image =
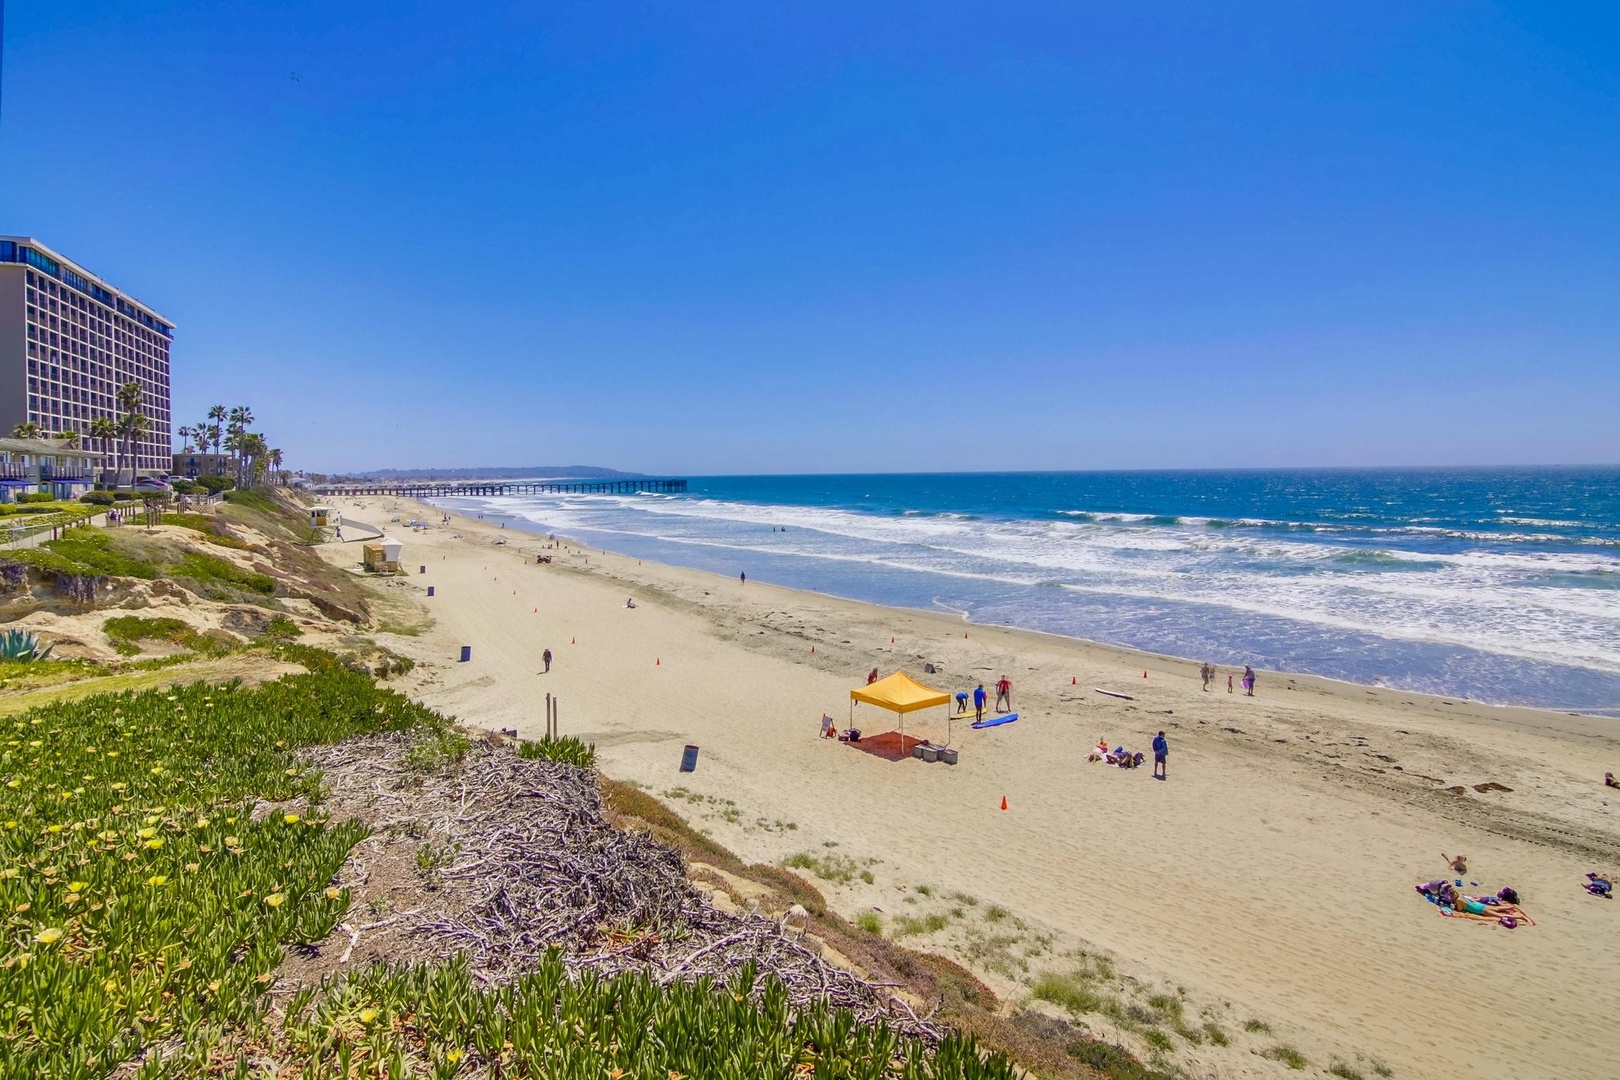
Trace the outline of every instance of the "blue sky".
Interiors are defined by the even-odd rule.
[[[1598,3],[896,4],[698,4],[9,0],[0,118],[0,232],[34,235],[175,319],[175,415],[198,419],[210,402],[249,403],[291,464],[311,469],[587,462],[658,473],[1620,462],[1620,5]]]

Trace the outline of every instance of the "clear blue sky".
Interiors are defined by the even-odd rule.
[[[210,402],[249,403],[292,465],[314,469],[582,462],[664,473],[1620,461],[1620,3],[1347,3],[645,4],[387,0],[9,0],[0,120],[0,232],[33,234],[175,319],[176,418],[198,419]]]

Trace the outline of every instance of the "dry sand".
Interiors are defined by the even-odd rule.
[[[922,948],[955,954],[1015,999],[1035,975],[1071,966],[1080,948],[1111,954],[1128,988],[1183,988],[1188,1012],[1232,1032],[1232,1047],[1177,1045],[1174,1060],[1194,1076],[1298,1076],[1259,1054],[1278,1043],[1298,1047],[1316,1073],[1341,1060],[1368,1076],[1382,1062],[1397,1076],[1612,1078],[1620,1074],[1615,1018],[1620,1012],[1620,903],[1592,898],[1580,888],[1584,872],[1620,864],[1620,792],[1601,787],[1603,771],[1620,768],[1620,729],[1613,720],[1520,710],[1261,671],[1257,697],[1202,692],[1195,664],[1033,633],[973,625],[943,615],[889,609],[588,551],[549,551],[544,537],[456,517],[452,526],[402,534],[409,578],[436,622],[420,636],[383,639],[420,662],[409,689],[422,700],[469,723],[541,735],[545,692],[559,696],[562,732],[596,742],[603,772],[659,792],[746,859],[779,862],[797,853],[850,858],[874,878],[824,889],[848,918],[876,908],[891,929],[902,916],[941,912],[950,925],[910,940]],[[984,732],[953,725],[960,765],[885,760],[816,736],[823,712],[846,721],[849,691],[876,665],[953,691],[1008,675],[1020,721]],[[1515,930],[1443,919],[1411,887],[1448,872],[1440,856],[1462,851],[1482,892],[1513,884],[1539,925]],[[1142,751],[1161,727],[1171,742],[1169,781],[1084,761],[1099,735]],[[394,515],[439,520],[434,508],[372,501],[344,512],[381,524]],[[945,740],[942,709],[908,724],[908,733]],[[893,719],[860,705],[855,722],[869,734],[892,729]],[[684,743],[702,746],[696,773],[677,772]],[[355,546],[327,549],[337,562],[358,556]],[[1265,1021],[1272,1033],[1244,1033],[1247,1019]],[[556,656],[550,675],[539,674],[545,647]],[[1133,702],[1101,696],[1096,686],[1132,695]],[[985,920],[993,904],[1011,916]]]

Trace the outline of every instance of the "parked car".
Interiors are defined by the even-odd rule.
[[[131,490],[137,493],[144,493],[153,494],[160,493],[167,494],[173,489],[166,478],[145,476],[136,478]]]

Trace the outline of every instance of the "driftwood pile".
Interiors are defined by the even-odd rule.
[[[390,732],[303,751],[299,756],[324,774],[328,808],[336,818],[356,817],[374,834],[353,852],[342,882],[364,897],[371,873],[386,861],[397,879],[413,875],[407,908],[368,923],[358,901],[342,931],[349,943],[338,962],[346,963],[362,935],[386,933],[386,958],[432,960],[463,952],[480,981],[499,983],[527,969],[548,947],[560,947],[570,968],[609,975],[628,970],[649,971],[663,984],[701,979],[729,980],[747,963],[782,982],[795,1006],[818,1000],[852,1010],[863,1022],[881,1018],[906,1035],[937,1043],[945,1029],[916,1013],[885,985],[869,983],[824,961],[789,921],[718,911],[688,882],[682,857],[643,834],[618,830],[606,822],[593,773],[551,760],[521,758],[512,748],[477,739],[461,761],[418,772],[407,763],[408,737]]]

